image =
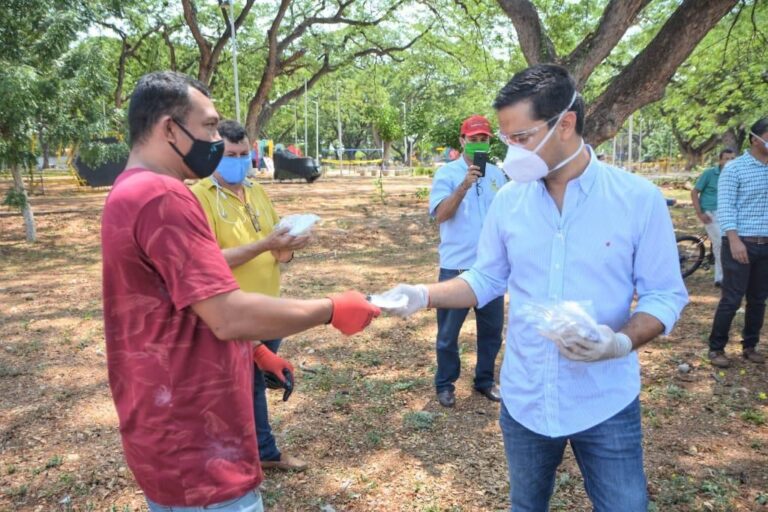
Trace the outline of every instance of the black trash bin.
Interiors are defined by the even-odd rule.
[[[297,179],[304,179],[307,183],[312,183],[320,177],[320,171],[313,158],[307,157],[299,157],[290,152],[282,150],[276,150],[274,154],[274,179],[278,180]]]

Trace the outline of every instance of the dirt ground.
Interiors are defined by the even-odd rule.
[[[269,511],[494,511],[508,509],[506,466],[498,421],[498,406],[470,391],[474,360],[474,322],[468,320],[460,337],[464,372],[457,386],[457,407],[443,410],[436,402],[433,389],[435,312],[424,312],[407,321],[382,317],[363,334],[347,338],[324,326],[287,339],[280,352],[297,366],[298,389],[286,404],[270,393],[271,417],[281,449],[307,459],[312,467],[302,474],[268,473],[262,489]],[[0,510],[146,511],[144,499],[125,464],[107,381],[101,305],[100,214],[106,191],[79,192],[71,182],[46,183],[46,195],[32,197],[38,220],[39,243],[26,244],[21,216],[0,212]],[[728,346],[736,364],[726,371],[714,371],[706,360],[706,338],[718,297],[710,271],[699,271],[687,280],[692,301],[672,335],[641,348],[646,467],[654,511],[733,511],[768,510],[768,381],[765,367],[740,361],[736,342]],[[316,243],[285,268],[283,287],[286,296],[315,297],[352,287],[368,292],[382,291],[398,282],[431,282],[437,278],[437,228],[426,215],[429,178],[384,177],[385,205],[371,177],[324,178],[312,185],[264,183],[280,214],[314,212],[323,218]],[[552,511],[589,511],[579,471],[569,451],[558,475]],[[678,230],[699,233],[691,206],[683,204],[672,209]],[[742,316],[737,316],[732,339],[737,340]],[[681,363],[690,365],[690,373],[678,372]]]

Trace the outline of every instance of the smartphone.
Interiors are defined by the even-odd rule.
[[[473,165],[480,167],[480,176],[483,177],[485,176],[486,166],[488,159],[488,152],[476,151],[475,150],[473,158]]]

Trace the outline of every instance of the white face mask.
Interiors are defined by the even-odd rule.
[[[584,145],[583,138],[577,151],[551,169],[550,170],[547,164],[537,153],[543,146],[554,132],[557,125],[573,104],[577,96],[577,92],[574,92],[572,99],[568,106],[558,116],[554,126],[549,131],[545,137],[532,151],[517,145],[512,144],[508,146],[508,150],[502,166],[503,171],[512,180],[519,183],[525,183],[537,180],[546,177],[549,173],[561,168],[578,156]]]
[[[751,131],[750,130],[750,134],[759,139],[763,142],[766,150],[768,150],[768,141],[767,141],[753,132]]]

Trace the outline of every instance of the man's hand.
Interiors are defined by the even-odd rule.
[[[712,218],[710,216],[703,212],[697,212],[697,216],[703,224],[707,225],[711,223],[712,222]]]
[[[728,239],[730,250],[733,257],[738,263],[745,264],[749,264],[749,258],[747,249],[745,245],[741,239],[737,237],[730,237],[729,235]]]
[[[358,333],[367,327],[373,319],[379,316],[381,312],[379,308],[367,301],[364,295],[356,291],[351,290],[340,294],[335,294],[328,297],[331,301],[333,306],[333,310],[330,323],[343,334],[350,335]]]
[[[463,188],[467,191],[481,176],[482,178],[480,167],[475,165],[470,165],[468,171],[462,184]]]
[[[404,318],[408,317],[420,310],[428,307],[429,303],[429,295],[427,287],[422,284],[418,285],[398,284],[398,285],[382,294],[382,298],[384,298],[396,300],[404,295],[408,300],[405,305],[397,308],[386,308],[387,312]]]
[[[283,401],[287,401],[294,388],[294,368],[291,363],[273,353],[266,345],[260,344],[253,349],[253,358],[255,363],[264,374],[267,387],[271,389],[284,389]]]
[[[262,240],[268,250],[277,251],[288,247],[297,238],[289,234],[290,228],[284,227],[273,231]]]
[[[609,327],[605,325],[600,325],[596,328],[600,340],[596,341],[577,335],[573,332],[556,333],[552,332],[543,332],[542,334],[555,342],[561,354],[568,359],[585,362],[590,362],[624,357],[632,351],[632,342],[626,334],[619,332],[615,332]]]

